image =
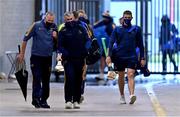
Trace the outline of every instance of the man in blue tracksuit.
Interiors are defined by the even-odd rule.
[[[163,72],[166,72],[167,70],[167,55],[169,55],[170,62],[172,62],[174,66],[174,72],[177,72],[178,70],[178,65],[177,67],[174,57],[173,59],[173,55],[175,51],[175,45],[173,44],[176,44],[172,41],[174,41],[173,38],[175,38],[175,35],[178,34],[178,30],[176,28],[174,24],[171,24],[170,20],[167,15],[164,15],[161,19],[161,24],[162,22],[160,33],[159,42],[160,48],[162,52],[162,60]]]
[[[103,18],[104,19],[96,23],[95,24],[93,27],[94,34],[97,39],[99,44],[101,47],[103,51],[102,52],[102,57],[100,59],[100,74],[98,78],[97,76],[97,79],[102,80],[104,80],[104,70],[106,66],[106,62],[105,62],[107,54],[108,45],[109,43],[109,39],[115,27],[115,25],[113,21],[113,18],[110,16],[109,11],[106,11],[105,14],[104,12],[102,16]]]
[[[31,52],[31,56],[30,60],[32,75],[33,75],[32,94],[32,105],[34,105],[36,109],[37,108],[49,108],[51,107],[47,104],[47,100],[49,96],[50,88],[49,84],[50,82],[50,78],[52,61],[52,57],[53,49],[55,42],[57,39],[57,27],[54,23],[54,19],[55,17],[53,13],[51,12],[47,12],[45,17],[43,20],[33,23],[33,24],[26,33],[23,40],[20,53],[18,56],[19,61],[22,62],[24,58],[27,41],[33,37],[32,47]]]
[[[136,52],[136,50],[137,46],[140,50],[140,60],[141,66],[144,66],[145,64],[144,53],[144,48],[143,44],[142,33],[140,27],[131,25],[132,15],[131,11],[127,10],[128,11],[124,11],[123,16],[124,21],[122,26],[115,28],[111,36],[109,47],[108,57],[106,59],[107,64],[109,64],[112,62],[114,63],[114,67],[115,71],[118,71],[119,77],[118,81],[119,85],[120,95],[121,96],[120,101],[121,104],[125,104],[126,103],[124,93],[124,80],[125,68],[127,68],[128,84],[130,96],[130,100],[129,104],[133,104],[136,100],[136,97],[134,93],[134,89],[135,85],[134,80],[134,73],[137,65],[138,59]]]
[[[62,53],[62,56],[57,58],[61,59],[64,67],[65,75],[65,108],[68,109],[73,109],[71,108],[79,109],[80,107],[79,102],[80,104],[81,92],[81,88],[83,73],[83,67],[85,63],[85,58],[87,55],[87,54],[86,42],[89,40],[87,32],[83,26],[79,24],[79,22],[75,20],[74,16],[72,12],[66,12],[64,15],[65,24],[63,28],[59,31],[58,44],[58,53]]]

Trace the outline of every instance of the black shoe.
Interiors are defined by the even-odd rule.
[[[104,78],[96,77],[95,76],[96,81],[100,81],[105,79]]]
[[[36,108],[40,108],[41,107],[40,102],[38,99],[35,99],[32,101],[32,105]]]
[[[135,69],[134,77],[138,76],[139,74],[140,73],[136,70]]]
[[[175,67],[174,70],[174,72],[178,72],[178,67]]]
[[[150,71],[147,69],[146,69],[143,74],[144,74],[144,77],[146,77],[150,76]]]
[[[166,75],[167,71],[165,70],[164,69],[161,73],[161,75]]]
[[[150,76],[150,70],[149,72],[148,68],[143,67],[140,72],[145,76],[143,77],[147,77]]]
[[[47,103],[46,101],[41,101],[40,106],[42,108],[50,108],[50,107]]]
[[[128,77],[126,75],[125,80],[127,83],[128,81]]]

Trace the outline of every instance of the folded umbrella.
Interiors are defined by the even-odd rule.
[[[15,63],[16,67],[16,71],[15,75],[18,83],[22,92],[25,99],[26,102],[27,93],[27,89],[28,77],[28,71],[26,69],[26,65],[25,60],[21,63],[20,64],[17,58],[15,62],[17,63]],[[20,52],[20,49],[19,50]]]
[[[28,77],[28,71],[26,70],[20,69],[22,70],[17,71],[15,74],[17,81],[20,87],[22,92],[26,102],[27,93],[27,89]]]

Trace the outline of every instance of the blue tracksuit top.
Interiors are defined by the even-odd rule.
[[[138,47],[140,50],[140,59],[144,59],[144,49],[142,35],[141,28],[137,26],[131,26],[127,27],[121,26],[120,27],[116,27],[112,33],[110,40],[109,47],[109,56],[111,56],[115,54],[116,57],[123,59],[134,60],[132,59],[137,60],[136,48]]]
[[[53,50],[53,46],[54,44],[52,34],[53,31],[57,31],[57,26],[54,24],[53,24],[48,28],[45,24],[44,20],[40,20],[42,21],[35,22],[29,29],[26,33],[24,37],[23,41],[28,41],[32,36],[33,38],[32,46],[31,50],[31,54],[34,55],[41,56],[45,57],[52,56]]]
[[[62,53],[62,57],[64,60],[67,59],[76,59],[85,58],[87,55],[87,50],[86,45],[89,40],[88,35],[85,28],[77,22],[72,26],[69,26],[65,24],[65,27],[59,31],[58,38],[58,53]]]

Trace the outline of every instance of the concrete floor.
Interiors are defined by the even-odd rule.
[[[74,109],[68,110],[64,108],[65,104],[64,103],[64,84],[62,83],[51,82],[51,88],[50,97],[48,101],[52,109],[35,109],[31,104],[31,93],[32,91],[31,86],[31,82],[28,83],[28,92],[27,101],[25,102],[16,80],[13,80],[9,82],[6,80],[0,80],[0,116],[102,116],[138,116],[136,117],[143,116],[145,117],[150,116],[158,117],[163,116],[167,117],[171,116],[175,116],[180,117],[180,90],[179,92],[180,86],[180,75],[152,75],[149,77],[145,78],[141,76],[136,77],[136,88],[135,92],[137,96],[137,101],[133,105],[125,104],[124,105],[120,104],[119,99],[120,99],[117,85],[111,85],[111,83],[105,86],[101,85],[90,85],[93,83],[88,82],[86,87],[84,97],[85,95],[85,100],[81,105],[81,109]],[[128,87],[126,83],[125,90],[126,100],[128,103],[129,99]]]

